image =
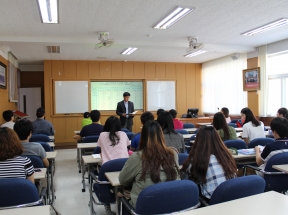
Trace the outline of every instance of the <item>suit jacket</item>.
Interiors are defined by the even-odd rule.
[[[124,100],[120,102],[118,102],[116,112],[116,114],[120,116],[121,127],[122,126],[124,126],[126,121],[126,117],[123,117],[122,114],[125,113],[126,115],[126,110],[124,102]],[[128,101],[128,113],[130,113],[134,112],[134,106],[133,102]],[[135,116],[129,116],[128,121],[129,119],[129,124],[132,125],[133,125],[133,117]]]

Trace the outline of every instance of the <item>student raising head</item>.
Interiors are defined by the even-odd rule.
[[[185,151],[185,147],[183,135],[180,134],[175,131],[171,114],[168,112],[161,112],[158,117],[157,120],[157,121],[160,125],[163,131],[165,140],[166,146],[175,148],[179,151],[178,152],[182,153]]]
[[[141,133],[139,150],[131,155],[125,164],[123,168],[120,173],[119,178],[120,183],[125,187],[132,187],[131,194],[131,202],[132,206],[135,206],[137,201],[138,196],[143,189],[147,187],[156,183],[175,180],[179,179],[178,168],[178,156],[176,152],[165,145],[163,133],[158,123],[154,121],[149,121],[144,124]]]
[[[241,109],[241,119],[243,123],[243,128],[242,137],[247,145],[249,144],[249,142],[256,138],[265,138],[264,126],[263,122],[257,120],[253,114],[253,113],[248,107]]]
[[[285,116],[288,112],[287,108],[283,107],[281,108],[277,111],[277,117],[285,117]]]
[[[15,123],[13,122],[14,118],[14,115],[12,111],[11,110],[7,110],[5,111],[4,111],[2,115],[4,119],[6,122],[7,123],[2,124],[1,127],[7,127],[11,129],[13,129]]]
[[[186,173],[189,179],[200,185],[201,191],[202,196],[209,200],[211,197],[214,191],[219,185],[225,181],[236,177],[237,169],[235,161],[230,153],[227,148],[222,141],[216,130],[211,126],[205,126],[200,128],[197,134],[195,141],[191,150],[188,157],[183,164],[181,171]]]
[[[5,127],[4,128],[0,128],[0,181],[2,177],[3,178],[20,178],[27,179],[34,183],[34,169],[32,164],[29,158],[25,157],[21,157],[21,156],[23,152],[23,147],[17,135],[12,129]]]
[[[219,112],[215,114],[213,118],[213,125],[219,134],[220,136],[223,141],[226,140],[237,139],[236,130],[232,127],[227,125],[227,123],[223,114],[224,113]]]
[[[49,135],[54,135],[54,129],[52,123],[46,120],[45,119],[45,112],[44,108],[41,107],[37,109],[36,114],[37,118],[34,122],[33,120],[33,129],[34,133],[44,134]]]
[[[226,122],[229,123],[231,122],[231,118],[229,116],[229,109],[225,107],[224,106],[221,110],[222,113],[224,114]]]

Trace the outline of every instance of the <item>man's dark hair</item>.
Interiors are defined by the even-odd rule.
[[[124,92],[123,95],[123,97],[130,96],[130,93],[128,92]]]
[[[165,112],[165,110],[161,108],[159,109],[158,109],[156,114],[157,114],[158,117],[161,112]]]
[[[17,121],[14,126],[14,130],[17,134],[20,140],[26,140],[30,134],[32,131],[33,133],[33,127],[32,122],[26,119],[22,119],[22,120]]]
[[[174,126],[172,117],[170,113],[166,112],[164,112],[162,111],[157,118],[157,121],[160,125],[162,129],[164,134],[170,134],[172,133],[176,134],[178,133],[174,130]]]
[[[4,111],[2,115],[5,121],[9,122],[13,116],[13,112],[11,110],[8,110]]]
[[[100,118],[100,112],[97,110],[92,110],[90,113],[90,117],[93,123],[94,122],[98,122]]]
[[[285,118],[284,118],[277,117],[273,119],[270,124],[271,129],[274,133],[274,131],[278,133],[277,134],[282,138],[284,137],[288,137],[288,120]]]
[[[141,122],[143,125],[147,122],[151,120],[154,120],[154,117],[152,113],[147,111],[143,113],[140,118]]]
[[[89,112],[85,112],[83,115],[84,118],[89,118],[90,117],[90,113]]]
[[[282,114],[283,116],[284,117],[288,112],[287,108],[283,107],[281,108],[277,111],[279,113],[277,114]]]
[[[41,107],[37,109],[36,114],[37,118],[40,118],[44,116],[45,112],[44,108]]]
[[[169,112],[171,115],[173,119],[175,119],[177,115],[177,111],[175,109],[171,109]]]

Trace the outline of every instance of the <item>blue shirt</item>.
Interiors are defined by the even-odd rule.
[[[100,135],[100,134],[103,130],[103,126],[99,124],[92,123],[92,124],[84,126],[81,131],[80,134],[81,137],[85,137],[89,136]]]
[[[135,149],[136,152],[138,150],[138,148],[140,141],[140,134],[142,133],[139,133],[135,134],[131,141],[131,147]]]
[[[275,151],[288,149],[288,139],[286,138],[279,138],[278,140],[277,138],[275,142],[272,142],[266,145],[261,154],[261,158],[264,160],[266,159],[271,152]]]
[[[54,129],[52,123],[42,118],[40,118],[36,119],[36,120],[32,122],[33,128],[33,133],[37,133],[49,135],[54,135]]]

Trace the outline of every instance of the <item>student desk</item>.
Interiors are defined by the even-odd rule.
[[[177,215],[218,215],[244,215],[242,214],[249,215],[269,215],[273,214],[282,215],[287,215],[288,211],[288,196],[272,191],[263,193],[235,200],[214,205],[184,212],[177,213]]]
[[[199,117],[197,118],[179,118],[179,119],[183,124],[187,123],[191,123],[195,125],[197,127],[198,127],[197,123],[207,123],[211,124],[213,120],[213,118],[207,117]]]
[[[74,131],[75,136],[76,135],[79,135],[80,134],[80,130],[76,130],[78,131]]]
[[[47,142],[52,149],[54,150],[55,146],[54,142]]]
[[[273,168],[283,172],[288,173],[288,164],[284,164],[286,165],[274,165],[272,166]]]
[[[184,142],[186,139],[186,141],[190,139],[191,136],[193,136],[193,134],[183,134]]]
[[[48,136],[51,141],[54,142],[55,138],[54,136]]]
[[[206,126],[214,126],[210,123],[198,123],[197,122],[196,127],[199,126],[197,127]]]
[[[235,128],[236,132],[242,132],[243,130],[243,128]]]
[[[182,130],[185,130],[189,132],[191,134],[192,134],[198,129],[196,128],[185,128]]]
[[[118,172],[106,172],[105,175],[113,187],[117,186],[116,187],[121,185],[119,181],[119,177],[120,171],[116,171]]]
[[[37,206],[31,207],[19,208],[3,210],[0,210],[0,215],[35,215],[33,214],[42,215],[50,215],[50,206],[48,205],[44,205],[42,206]]]
[[[35,169],[39,169],[42,171],[40,172],[34,172],[34,179],[36,180],[45,179],[46,177],[47,169],[45,168],[37,168]]]
[[[48,172],[48,185],[47,183],[48,189],[48,198],[50,202],[51,206],[52,205],[55,199],[54,186],[54,175],[55,169],[54,171],[55,164],[55,160],[57,153],[57,151],[53,151],[51,152],[46,152],[47,158],[49,162],[49,166],[51,166],[51,170],[49,171]],[[50,190],[51,188],[52,199],[50,199]],[[51,180],[51,184],[50,186],[49,176],[50,175]]]

